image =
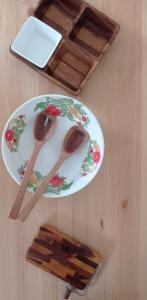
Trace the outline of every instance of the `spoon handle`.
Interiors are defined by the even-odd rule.
[[[20,214],[19,219],[20,221],[25,222],[27,218],[31,212],[34,207],[37,203],[39,199],[45,190],[45,189],[56,173],[62,164],[64,162],[65,158],[61,157],[59,159],[48,175],[41,184],[37,191],[33,196],[29,202],[24,208]]]
[[[26,171],[18,192],[15,200],[10,213],[9,216],[10,219],[16,220],[19,214],[20,209],[22,204],[27,187],[29,180],[30,176],[31,176],[34,164],[35,164],[36,158],[40,149],[41,145],[40,143],[36,143],[33,153]]]

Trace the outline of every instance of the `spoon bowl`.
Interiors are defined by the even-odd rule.
[[[65,152],[70,155],[71,155],[76,152],[80,150],[86,143],[89,139],[89,135],[87,131],[79,124],[78,126],[73,126],[68,132],[64,140],[63,147],[64,152]]]
[[[40,141],[45,143],[52,135],[55,129],[56,125],[56,120],[55,116],[50,115],[45,112],[42,112],[37,115],[37,116],[34,123],[34,136],[35,140]]]

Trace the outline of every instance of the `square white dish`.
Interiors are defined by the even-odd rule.
[[[11,46],[11,50],[35,65],[41,68],[44,68],[53,54],[60,42],[62,38],[62,35],[54,29],[36,18],[31,16],[26,21],[17,35]]]

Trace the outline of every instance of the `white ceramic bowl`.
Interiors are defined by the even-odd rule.
[[[44,68],[60,42],[62,38],[62,35],[54,29],[38,19],[34,17],[29,17],[22,27],[20,31],[13,42],[11,46],[11,50],[17,54],[24,58],[30,62],[41,68]]]
[[[73,194],[88,185],[96,175],[100,168],[104,157],[104,139],[100,125],[91,111],[87,107],[77,100],[61,95],[52,95],[39,96],[30,100],[21,106],[12,114],[5,127],[2,138],[2,153],[4,162],[7,169],[12,178],[20,185],[21,180],[25,173],[27,162],[30,158],[34,147],[33,126],[36,115],[41,111],[47,110],[48,112],[57,116],[57,127],[53,136],[41,149],[37,158],[28,188],[30,192],[35,192],[40,184],[40,183],[49,172],[59,157],[64,137],[68,130],[74,125],[80,122],[88,132],[90,136],[90,140],[82,149],[67,160],[59,170],[44,194],[45,197],[61,197]]]

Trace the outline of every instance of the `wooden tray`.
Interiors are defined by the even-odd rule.
[[[31,247],[29,249],[26,257],[27,261],[28,261],[42,269],[47,272],[50,272],[66,282],[72,286],[72,287],[80,290],[84,290],[89,284],[98,267],[100,266],[102,258],[100,253],[84,245],[79,242],[72,239],[52,228],[48,225],[41,226],[37,236],[34,240]]]
[[[79,94],[80,90],[86,83],[89,77],[92,73],[116,36],[119,31],[120,27],[118,24],[84,1],[80,0],[41,0],[33,13],[34,16],[60,32],[63,37],[62,41],[49,61],[45,68],[41,69],[29,63],[43,75],[54,82],[65,88],[70,92],[74,94]],[[19,56],[19,58],[23,58]]]

